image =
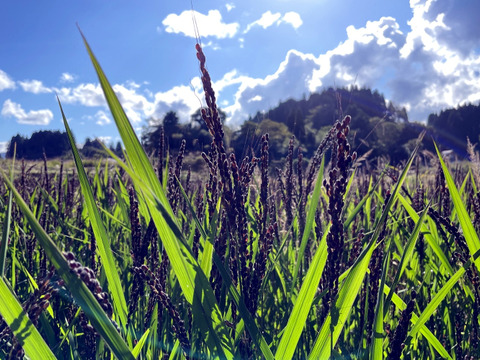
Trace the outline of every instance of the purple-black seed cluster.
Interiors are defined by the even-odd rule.
[[[344,197],[352,163],[356,158],[356,153],[351,151],[350,145],[347,138],[349,130],[349,125],[351,120],[350,116],[346,116],[342,121],[338,121],[335,126],[336,134],[333,141],[332,152],[332,162],[330,171],[328,173],[328,179],[324,180],[323,185],[329,199],[328,210],[331,226],[327,238],[328,255],[326,273],[327,271],[328,285],[329,291],[326,300],[333,301],[337,295],[338,289],[338,278],[340,274],[343,254],[344,254],[344,236],[343,221]],[[329,304],[330,309],[333,306]]]

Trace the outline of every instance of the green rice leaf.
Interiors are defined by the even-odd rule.
[[[378,291],[377,302],[375,311],[373,331],[373,340],[371,344],[370,351],[370,358],[372,359],[379,360],[383,359],[383,352],[384,330],[384,291],[386,276],[388,272],[390,260],[390,251],[384,258],[384,262],[382,268],[382,274],[380,286]]]
[[[12,198],[12,191],[9,192],[5,218],[3,225],[2,236],[0,246],[0,276],[2,279],[5,275],[5,271],[7,253],[9,238],[10,229],[11,221]],[[14,154],[11,167],[11,182],[13,182],[14,170],[16,150],[16,143],[14,149]]]
[[[233,358],[231,340],[228,335],[228,331],[209,282],[205,274],[192,254],[191,249],[175,235],[173,229],[176,225],[171,208],[165,195],[161,184],[130,123],[119,101],[85,38],[82,33],[83,40],[102,87],[104,94],[126,150],[132,171],[138,176],[133,182],[138,191],[142,192],[173,269],[186,300],[192,305],[194,324],[205,336],[205,341],[212,357]]]
[[[448,359],[452,359],[448,352],[445,349],[442,344],[428,328],[424,325],[422,325],[419,331],[427,340],[432,346],[443,358]],[[385,284],[384,291],[389,297],[392,293],[392,301],[399,310],[405,310],[407,306],[405,302],[386,285]],[[414,313],[412,313],[411,323],[415,325],[418,321],[418,316]]]
[[[421,226],[420,230],[424,235],[424,237],[429,245],[445,267],[450,274],[455,273],[447,257],[436,240],[435,240],[427,226],[423,223]],[[403,206],[407,211],[409,215],[415,223],[419,222],[420,217],[413,208],[403,196],[399,193],[399,199]]]
[[[466,241],[472,257],[480,250],[480,241],[473,225],[469,214],[468,213],[453,179],[444,161],[438,148],[435,143],[436,152],[441,164],[442,168],[454,206],[458,218]],[[476,267],[480,272],[480,258],[476,258],[475,263]]]
[[[58,100],[65,128],[67,132],[74,159],[78,174],[82,192],[88,212],[90,223],[92,227],[97,244],[98,249],[107,280],[109,289],[112,296],[113,306],[121,324],[126,328],[127,322],[127,306],[118,270],[117,269],[112,251],[109,238],[96,204],[91,187],[77,149],[75,143],[73,136],[61,105],[60,100]]]
[[[418,138],[416,146],[404,168],[389,199],[369,241],[366,247],[361,253],[350,269],[339,291],[337,298],[318,335],[313,348],[308,358],[311,359],[326,359],[331,356],[331,352],[337,341],[342,331],[362,284],[368,269],[368,265],[376,243],[387,219],[389,212],[396,200],[399,192],[405,180],[418,150],[421,141],[426,132],[423,132]],[[333,334],[330,330],[333,329]]]
[[[372,240],[359,257],[348,274],[339,292],[334,308],[327,317],[322,326],[308,359],[328,359],[331,354],[331,345],[335,346],[338,339],[355,300],[368,269],[369,262],[374,249],[375,242]],[[330,329],[333,327],[333,335]]]
[[[453,287],[459,280],[465,274],[466,270],[471,264],[469,261],[465,266],[458,270],[445,284],[431,300],[427,306],[421,314],[418,320],[408,334],[408,337],[413,338],[420,329],[428,320]]]
[[[265,359],[271,360],[275,359],[267,343],[262,334],[259,330],[253,318],[245,304],[243,296],[242,297],[234,285],[229,272],[225,267],[220,257],[214,249],[213,250],[211,256],[215,264],[221,275],[222,279],[230,294],[249,333],[254,343],[261,351]],[[194,209],[183,188],[180,182],[178,180],[178,184],[196,225],[202,237],[209,240],[207,241],[213,248],[213,237],[208,236],[197,216]],[[205,251],[200,245],[200,250]]]
[[[304,231],[302,237],[301,243],[297,258],[296,264],[294,270],[292,284],[292,289],[296,286],[296,282],[299,270],[301,266],[304,256],[305,251],[311,231],[312,230],[315,217],[316,210],[319,202],[321,192],[322,180],[324,171],[325,157],[323,157],[320,168],[318,172],[316,181],[313,193],[311,198]]]
[[[67,261],[59,249],[41,226],[38,221],[12,183],[0,168],[0,173],[3,177],[6,184],[13,193],[16,203],[26,218],[36,237],[50,261],[64,281],[67,288],[72,294],[78,304],[82,308],[96,330],[101,335],[117,358],[122,359],[134,359],[129,349],[104,311],[94,296],[80,278],[71,271]]]
[[[29,318],[27,313],[23,309],[21,305],[9,288],[2,277],[0,280],[0,313],[2,317],[12,331],[29,358],[34,359],[57,359]]]
[[[415,247],[416,242],[420,233],[420,229],[423,227],[428,211],[429,206],[427,206],[422,213],[420,217],[416,221],[415,227],[406,244],[404,248],[400,262],[398,266],[398,270],[396,274],[393,282],[391,288],[395,290],[405,269],[407,266],[413,254]],[[391,298],[395,291],[392,291],[387,297],[385,304],[385,308],[389,309]],[[403,198],[399,193],[399,199]]]
[[[138,341],[133,350],[132,353],[135,358],[138,358],[145,344],[147,339],[150,332],[150,329],[147,329],[142,336]]]
[[[304,280],[301,288],[285,328],[275,355],[276,359],[284,359],[288,360],[292,358],[304,327],[314,299],[327,259],[327,248],[326,237],[328,233],[327,229],[316,251]]]

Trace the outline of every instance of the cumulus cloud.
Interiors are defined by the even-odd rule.
[[[422,31],[423,26],[430,30],[430,35],[434,36],[440,46],[444,46],[458,52],[463,56],[468,56],[476,47],[477,51],[480,44],[480,23],[474,14],[478,14],[480,10],[480,3],[475,0],[463,0],[460,7],[459,3],[453,0],[431,0],[427,1],[423,0],[412,0],[411,5],[414,11],[414,15],[410,23],[414,34]],[[428,24],[435,25],[429,27]]]
[[[298,29],[303,23],[303,22],[299,14],[295,12],[292,11],[290,12],[285,13],[281,20],[281,22],[283,22],[291,25],[294,29]]]
[[[122,85],[116,84],[113,88],[128,117],[130,121],[135,122],[140,122],[142,119],[142,115],[149,114],[153,112],[154,107],[153,103],[147,100],[145,96],[137,93],[137,88],[128,88]]]
[[[161,120],[167,112],[171,110],[176,111],[180,119],[184,121],[188,120],[193,112],[201,106],[200,95],[193,91],[191,87],[183,85],[181,85],[164,92],[159,92],[155,94],[154,105],[154,109],[150,117],[154,120]],[[198,82],[194,79],[191,85],[198,89]]]
[[[265,29],[271,26],[277,22],[281,17],[281,14],[277,12],[278,13],[272,13],[270,10],[262,14],[261,18],[249,24],[244,32],[246,33],[246,32],[250,31],[252,27],[259,26]]]
[[[264,78],[252,78],[245,76],[240,76],[229,79],[228,84],[231,85],[236,83],[240,84],[235,96],[235,103],[224,109],[229,115],[229,123],[234,126],[238,125],[250,115],[255,113],[260,110],[266,110],[277,105],[279,100],[284,100],[288,98],[295,97],[299,98],[308,91],[314,70],[319,70],[319,65],[315,56],[308,54],[304,54],[295,50],[290,50],[287,54],[285,59],[280,65],[276,72]]]
[[[18,82],[21,87],[23,91],[35,94],[46,93],[51,93],[52,89],[49,88],[44,86],[42,82],[38,80],[26,80],[24,81],[20,81]]]
[[[249,32],[252,28],[257,27],[261,27],[265,29],[274,25],[274,24],[279,25],[283,23],[291,25],[294,29],[298,29],[303,23],[303,22],[299,14],[293,11],[285,13],[283,16],[279,12],[273,13],[270,10],[262,14],[261,18],[247,25],[246,30],[245,28],[244,33]]]
[[[60,77],[60,82],[63,83],[71,83],[75,80],[76,76],[67,72],[63,73],[62,73]]]
[[[110,136],[100,136],[96,138],[101,141],[104,144],[109,145],[107,144],[111,143],[112,137]]]
[[[135,82],[129,81],[127,85],[115,84],[112,86],[129,120],[135,123],[141,122],[144,118],[150,116],[154,110],[154,103],[150,101],[144,95],[137,93],[141,86]],[[107,104],[102,90],[100,84],[84,83],[72,88],[66,87],[55,89],[58,94],[61,101],[66,104],[81,105],[91,107],[102,107],[107,108]],[[104,116],[96,116],[99,125],[105,125],[109,123]],[[101,115],[100,111],[97,115]]]
[[[64,87],[54,90],[58,93],[59,98],[63,103],[70,104],[77,104],[91,107],[98,106],[106,106],[106,102],[100,84],[85,83],[87,84],[81,84],[73,88],[69,87]]]
[[[232,3],[229,3],[225,4],[225,6],[228,12],[234,9],[235,7],[236,6]]]
[[[112,122],[111,117],[105,112],[101,110],[99,110],[94,116],[96,119],[96,124],[102,126],[109,124]]]
[[[169,33],[182,34],[186,36],[194,38],[196,37],[193,20],[193,16],[198,26],[202,31],[202,37],[207,37],[212,36],[220,39],[225,38],[232,38],[237,32],[239,27],[239,23],[224,23],[220,11],[216,10],[209,10],[207,15],[195,11],[185,10],[180,15],[174,14],[169,14],[162,22],[165,28],[165,31]]]
[[[46,109],[38,110],[33,110],[26,112],[21,106],[21,105],[14,102],[8,99],[4,102],[2,109],[1,114],[6,117],[14,117],[19,124],[40,125],[48,125],[53,118],[53,114],[50,110]]]
[[[335,84],[341,86],[352,85],[356,80],[360,85],[374,87],[389,71],[393,71],[399,59],[399,50],[405,42],[405,37],[399,29],[398,23],[392,17],[383,17],[377,21],[368,21],[365,27],[357,29],[351,25],[347,29],[347,39],[332,50],[320,55],[317,59],[320,68],[314,72],[310,86],[311,91],[318,89],[321,85],[330,86]]]
[[[226,108],[231,125],[237,125],[249,115],[275,106],[278,102],[292,97],[297,98],[325,87],[359,85],[378,89],[383,92],[398,105],[405,106],[409,112],[410,120],[425,121],[429,113],[466,103],[480,101],[480,37],[475,35],[480,33],[479,24],[471,14],[474,8],[480,8],[476,3],[470,1],[468,10],[458,8],[452,0],[411,0],[413,15],[409,22],[410,30],[406,33],[402,32],[396,19],[389,17],[383,17],[375,21],[369,21],[362,27],[349,26],[346,30],[346,39],[335,48],[320,55],[307,54],[294,50],[290,50],[276,72],[263,78],[256,79],[245,76],[238,83],[238,88],[235,95],[235,103]],[[275,23],[266,19],[274,19],[269,13],[261,24],[268,26]],[[235,83],[238,74],[234,74],[231,84]],[[465,16],[465,21],[460,21]]]
[[[8,149],[9,142],[0,142],[0,153],[6,153]]]
[[[7,73],[6,73],[2,70],[0,70],[0,91],[2,91],[8,89],[14,89],[15,87],[15,82],[9,77]]]
[[[398,76],[389,83],[392,90],[392,98],[398,98],[405,103],[410,112],[424,118],[431,112],[469,102],[475,102],[480,100],[480,57],[478,51],[480,40],[476,35],[480,30],[480,25],[477,19],[472,14],[480,10],[480,3],[468,0],[460,7],[453,0],[432,1],[411,0],[411,5],[413,12],[413,16],[409,23],[411,31],[407,34],[405,44],[400,51],[400,60],[398,66]],[[402,79],[400,74],[409,74]]]

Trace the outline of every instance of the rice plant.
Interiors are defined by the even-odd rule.
[[[476,166],[457,167],[453,176],[439,152],[433,162],[435,176],[426,171],[411,171],[423,134],[407,163],[397,170],[385,163],[367,171],[350,145],[349,124],[356,120],[348,115],[337,120],[308,162],[292,137],[284,168],[273,170],[269,162],[269,135],[263,134],[258,152],[240,159],[228,152],[203,49],[196,45],[206,104],[201,114],[212,138],[208,153],[203,153],[204,172],[195,178],[183,169],[184,147],[175,156],[161,151],[158,157],[148,158],[87,41],[83,39],[125,147],[123,159],[105,149],[116,162],[100,161],[93,171],[87,172],[78,152],[60,101],[59,106],[71,144],[74,167],[52,171],[47,165],[7,162],[0,185],[0,218],[3,230],[0,247],[0,357],[10,359],[91,359],[116,357],[120,359],[199,358],[246,359],[382,359],[451,359],[480,358],[479,337],[479,238],[480,201]]]

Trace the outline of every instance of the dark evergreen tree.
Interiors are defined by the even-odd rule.
[[[447,109],[442,111],[438,114],[431,114],[428,118],[428,124],[433,130],[435,139],[438,145],[446,149],[452,149],[461,157],[466,156],[467,137],[469,137],[472,143],[477,143],[480,139],[480,105],[467,104],[453,109]]]
[[[45,130],[47,131],[39,131],[32,134],[30,138],[25,138],[20,135],[13,136],[9,144],[6,156],[12,158],[14,150],[14,145],[16,142],[17,152],[17,158],[22,158],[31,160],[42,159],[44,152],[48,159],[49,158],[62,157],[70,151],[70,145],[67,134],[65,132]]]
[[[89,140],[91,139],[87,138],[84,145],[81,150],[81,154],[85,157],[90,158],[101,157],[105,157],[108,153],[105,151],[101,140],[97,139]]]

